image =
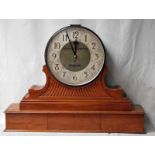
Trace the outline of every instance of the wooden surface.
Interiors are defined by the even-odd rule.
[[[33,86],[23,98],[20,104],[12,104],[6,111],[6,131],[25,131],[60,132],[113,132],[136,133],[144,133],[144,112],[141,106],[132,106],[131,102],[128,98],[124,96],[123,90],[119,87],[115,88],[111,88],[107,87],[105,81],[107,72],[107,68],[105,66],[98,78],[89,84],[81,87],[72,87],[61,84],[50,75],[45,65],[43,69],[46,75],[46,83],[44,87],[37,86]]]
[[[46,78],[46,83],[44,87],[34,86],[29,90],[27,95],[23,98],[20,104],[20,108],[24,110],[78,110],[131,110],[131,101],[127,98],[124,96],[124,92],[123,91],[120,87],[116,88],[110,88],[106,86],[105,80],[107,72],[106,66],[104,69],[101,73],[98,78],[91,83],[87,85],[79,87],[73,87],[62,84],[56,80],[55,80],[53,76],[50,75],[46,66],[45,67],[44,65],[43,70],[45,72]]]
[[[12,104],[6,111],[6,131],[18,131],[41,132],[39,131],[46,132],[100,132],[112,132],[135,133],[143,133],[144,131],[144,119],[143,115],[144,115],[143,109],[139,106],[134,106],[132,111],[77,111],[57,111],[47,110],[49,111],[44,110],[38,111],[40,110],[20,110],[19,105],[20,104]]]

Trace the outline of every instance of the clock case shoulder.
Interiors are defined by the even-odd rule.
[[[40,109],[45,110],[50,110],[48,109],[57,110],[110,110],[124,110],[128,111],[132,109],[132,105],[130,100],[126,97],[125,98],[124,92],[120,87],[114,88],[110,88],[107,86],[105,81],[108,70],[106,66],[104,66],[104,68],[98,77],[92,82],[86,85],[77,87],[68,86],[61,83],[56,80],[55,79],[49,72],[46,66],[47,65],[43,66],[43,70],[46,76],[46,83],[45,85],[41,87],[36,85],[31,87],[26,95],[22,100],[20,106],[20,108],[24,110],[27,109],[27,110],[31,109],[40,110]]]

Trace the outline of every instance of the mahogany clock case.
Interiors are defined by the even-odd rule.
[[[56,80],[54,76],[50,73],[47,65],[43,66],[43,70],[46,76],[46,84],[43,86],[33,86],[29,89],[27,94],[23,98],[20,103],[11,104],[5,111],[6,121],[6,127],[5,131],[10,131],[17,132],[15,131],[38,132],[103,132],[112,132],[135,133],[144,133],[144,113],[143,108],[139,105],[133,105],[129,99],[124,95],[124,91],[119,87],[115,88],[111,88],[107,86],[105,81],[108,71],[107,66],[106,68],[105,64],[102,70],[98,77],[91,82],[86,85],[82,86],[75,87],[66,85]],[[45,54],[45,61],[46,59],[46,52]]]
[[[124,96],[124,91],[120,88],[109,88],[105,85],[104,80],[106,73],[105,69],[99,77],[92,83],[82,88],[78,87],[69,87],[64,85],[56,80],[50,75],[46,66],[45,65],[43,69],[46,75],[46,83],[44,87],[34,86],[29,90],[27,95],[23,98],[20,104],[11,104],[5,112],[6,114],[6,127],[5,131],[16,131],[39,132],[37,131],[46,132],[112,132],[135,133],[144,133],[144,112],[141,106],[132,105],[130,100]]]

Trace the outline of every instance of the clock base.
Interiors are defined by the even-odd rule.
[[[114,132],[123,133],[144,133],[144,112],[141,106],[132,106],[132,110],[130,111],[119,111],[121,110],[115,111],[98,111],[100,110],[94,111],[75,111],[59,110],[55,111],[49,110],[21,110],[19,104],[13,104],[9,106],[5,112],[6,114],[6,127],[5,131],[22,132],[106,132],[110,133]]]

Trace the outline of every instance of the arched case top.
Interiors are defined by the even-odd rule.
[[[79,87],[71,87],[63,84],[57,81],[49,72],[46,66],[45,67],[44,65],[43,70],[46,75],[46,82],[45,86],[42,87],[38,86],[33,86],[28,92],[28,93],[23,99],[20,105],[22,109],[31,109],[32,107],[35,109],[56,109],[58,110],[67,108],[71,110],[125,110],[131,110],[131,103],[128,98],[125,97],[123,91],[120,87],[116,88],[110,88],[106,86],[105,80],[107,72],[108,71],[106,65],[100,75],[98,76],[96,80],[87,85]]]

